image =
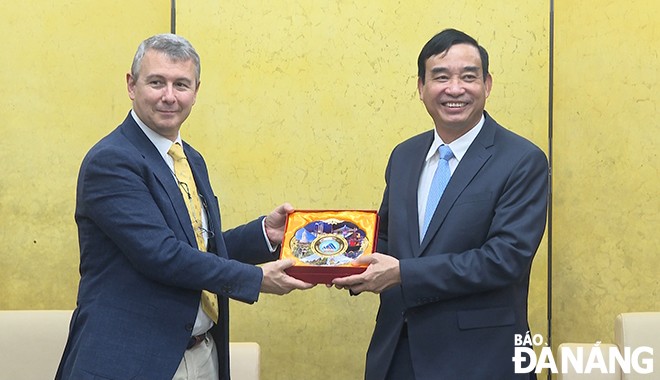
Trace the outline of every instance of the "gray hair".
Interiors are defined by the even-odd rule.
[[[140,44],[134,57],[131,69],[131,75],[137,80],[144,55],[148,50],[154,50],[163,53],[176,62],[192,60],[195,66],[196,76],[196,82],[199,83],[200,79],[201,69],[200,58],[196,51],[189,41],[182,37],[174,34],[157,34],[145,40]]]

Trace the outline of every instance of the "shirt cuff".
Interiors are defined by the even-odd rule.
[[[271,253],[275,253],[279,246],[280,245],[276,245],[274,248],[270,241],[266,232],[265,223],[265,218],[263,218],[261,222],[263,235],[265,239],[267,245]]]

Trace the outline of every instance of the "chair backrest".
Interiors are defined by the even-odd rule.
[[[56,372],[67,339],[72,310],[0,310],[0,379],[24,380],[45,379],[52,379]],[[233,380],[258,380],[260,373],[260,346],[253,342],[230,342],[230,367]]]
[[[656,378],[660,372],[660,336],[660,312],[635,312],[631,313],[623,313],[618,315],[615,320],[615,341],[621,352],[626,348],[631,349],[632,367],[629,373],[622,373],[622,379],[626,380],[649,379]],[[652,375],[643,373],[648,366],[652,359],[653,371]],[[644,351],[643,347],[647,347],[653,349],[653,355]],[[634,367],[636,364],[642,371],[636,371]],[[636,356],[634,350],[638,350]]]
[[[259,380],[260,376],[260,347],[258,343],[252,342],[230,342],[230,371],[232,380]]]
[[[29,310],[18,310],[12,311],[0,310],[0,379],[24,380],[43,379],[50,379],[54,378],[67,338],[70,319],[72,314],[72,310],[47,310],[43,311]]]

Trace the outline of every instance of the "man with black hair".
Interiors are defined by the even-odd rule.
[[[447,29],[434,36],[423,48],[418,59],[418,93],[434,123],[434,129],[411,138],[398,145],[391,154],[385,175],[386,185],[379,213],[380,221],[377,253],[359,258],[357,264],[369,264],[367,270],[361,274],[333,280],[337,287],[350,289],[353,294],[368,291],[380,294],[380,306],[366,361],[366,380],[443,380],[523,379],[534,378],[534,374],[515,374],[513,360],[516,334],[525,335],[529,330],[527,315],[528,290],[531,264],[545,230],[547,201],[548,166],[545,154],[532,143],[499,125],[484,109],[494,80],[488,70],[488,53],[473,37],[454,29]]]

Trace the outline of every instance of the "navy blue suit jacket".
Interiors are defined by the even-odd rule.
[[[416,380],[434,379],[514,379],[514,335],[528,332],[527,303],[530,267],[545,230],[546,218],[548,167],[545,154],[533,144],[498,125],[489,115],[485,113],[485,124],[455,170],[438,206],[423,241],[419,241],[417,202],[418,181],[426,154],[433,140],[433,131],[426,132],[401,143],[392,152],[386,172],[387,184],[379,214],[381,219],[377,250],[400,259],[401,284],[382,293],[375,329],[367,355],[366,379],[381,380],[385,377],[402,329],[406,325]]]
[[[208,253],[198,252],[192,225],[182,196],[171,171],[157,150],[129,114],[121,125],[93,147],[83,160],[78,179],[75,218],[78,226],[80,250],[80,280],[77,305],[72,317],[69,336],[56,379],[171,379],[182,358],[196,318],[202,288],[218,294],[220,309],[220,323],[211,330],[218,348],[221,380],[228,378],[228,297],[250,303],[257,301],[262,279],[261,269],[250,264],[274,260],[263,235],[260,219],[222,233],[219,206],[209,181],[207,169],[203,157],[185,142],[184,149],[190,163],[198,190],[208,205],[209,228],[215,235],[209,242]]]

